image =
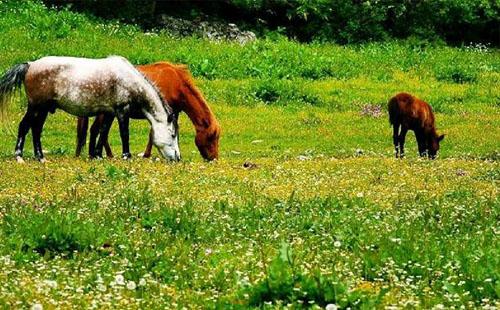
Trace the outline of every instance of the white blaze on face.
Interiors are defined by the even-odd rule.
[[[146,117],[151,122],[153,133],[153,143],[158,149],[162,156],[170,160],[180,160],[180,152],[178,142],[178,134],[176,131],[176,125],[173,121],[168,123],[168,116],[166,111],[163,109],[160,111],[156,111],[157,112],[154,116],[147,111],[143,110]]]
[[[172,160],[180,160],[180,150],[179,150],[177,134],[175,132],[175,127],[173,121],[166,126],[162,126],[161,125],[159,130],[153,132],[153,142],[157,147],[160,153],[166,158]],[[165,128],[161,128],[162,127],[167,127]]]

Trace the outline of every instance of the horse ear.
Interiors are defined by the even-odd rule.
[[[438,137],[438,141],[442,141],[444,139],[445,135],[443,134]]]

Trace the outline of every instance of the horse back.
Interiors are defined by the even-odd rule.
[[[178,73],[174,65],[164,62],[160,62],[149,65],[142,65],[135,67],[155,84],[162,94],[164,99],[168,102],[171,107],[177,110],[181,108],[182,94],[182,88],[183,82],[182,78]]]
[[[31,63],[25,78],[26,91],[30,103],[36,105],[48,102],[58,102],[58,107],[72,114],[82,116],[93,115],[99,112],[113,111],[116,106],[126,104],[138,98],[143,98],[143,88],[138,85],[144,85],[145,81],[133,66],[121,57],[111,57],[100,59],[94,59],[48,56]]]
[[[408,93],[399,93],[390,99],[388,106],[390,123],[393,124],[401,124],[411,129],[434,127],[434,117],[431,106],[424,101]]]

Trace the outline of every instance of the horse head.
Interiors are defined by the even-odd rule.
[[[203,158],[209,161],[216,159],[220,156],[218,151],[219,147],[220,130],[220,126],[215,122],[210,126],[203,130],[198,130],[196,134],[195,141],[196,146],[198,147],[199,151]]]
[[[436,135],[433,135],[429,144],[429,150],[428,148],[429,153],[429,157],[433,159],[435,158],[440,147],[440,141],[442,141],[443,140],[445,135],[444,134],[440,135],[434,134]]]
[[[167,110],[168,115],[167,120],[166,126],[163,128],[153,128],[153,142],[162,156],[168,160],[178,161],[181,159],[180,154],[179,143],[179,138],[178,114],[172,112]]]

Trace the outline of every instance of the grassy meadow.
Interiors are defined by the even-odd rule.
[[[194,144],[194,130],[185,114],[180,118],[182,162],[174,163],[135,157],[131,160],[74,158],[77,119],[61,111],[49,116],[42,140],[48,163],[42,165],[32,159],[31,135],[26,140],[24,165],[17,164],[12,156],[19,123],[26,106],[24,94],[15,97],[0,127],[0,308],[93,308],[323,308],[328,305],[354,309],[388,308],[500,308],[499,186],[500,182],[500,50],[481,45],[455,48],[411,40],[357,45],[301,44],[284,38],[262,39],[243,46],[228,42],[210,42],[196,38],[173,38],[161,31],[144,33],[134,26],[102,21],[64,10],[54,11],[32,1],[19,2],[0,0],[0,73],[15,64],[48,55],[100,57],[118,53],[137,65],[162,60],[187,64],[222,126],[219,161],[203,162]],[[446,134],[437,161],[418,159],[414,133],[408,134],[405,160],[393,159],[392,133],[386,111],[387,100],[398,91],[408,91],[431,103],[435,111],[438,131]],[[149,125],[144,121],[131,122],[131,148],[134,154],[144,151]],[[121,150],[117,124],[112,125],[111,144],[116,154]]]

